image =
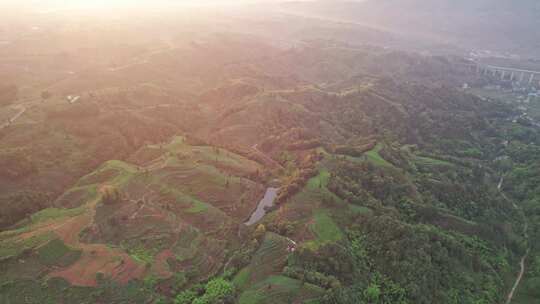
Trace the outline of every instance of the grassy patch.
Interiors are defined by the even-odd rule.
[[[317,243],[335,242],[341,240],[343,236],[342,232],[332,219],[326,212],[320,210],[315,213],[314,218],[314,222],[311,226],[311,229],[317,237]]]
[[[82,188],[82,187],[86,186],[95,185],[106,181],[112,179],[119,174],[118,170],[111,168],[102,168],[104,169],[97,170],[83,177],[78,181],[77,185]]]
[[[165,193],[169,193],[173,195],[178,203],[187,204],[191,206],[186,210],[189,213],[199,213],[207,211],[211,206],[204,202],[194,197],[183,192],[177,190],[171,187],[167,187],[163,186],[161,190]]]
[[[247,168],[253,168],[258,166],[256,163],[240,155],[233,153],[221,148],[209,146],[193,146],[186,143],[184,138],[180,136],[177,136],[165,147],[170,155],[174,155],[181,159],[176,159],[175,163],[180,164],[184,162],[198,162],[208,164],[218,163],[227,166],[240,169]]]
[[[309,190],[313,190],[317,191],[322,188],[326,188],[329,180],[330,174],[328,171],[323,169],[324,170],[320,170],[319,174],[316,176],[310,179],[307,184],[307,189]]]
[[[199,213],[204,212],[208,210],[208,205],[200,201],[196,200],[192,200],[192,207],[188,208],[187,211],[189,213]]]
[[[296,294],[302,286],[302,282],[283,276],[270,276],[265,280],[254,286],[242,294],[239,299],[239,304],[273,303],[283,303],[283,300],[292,303],[287,300],[293,300]]]
[[[125,241],[121,243],[121,247],[135,260],[142,264],[149,264],[153,262],[155,256],[161,248],[158,246],[154,246],[151,248],[147,248],[143,245],[141,243]]]
[[[34,224],[50,220],[55,220],[60,218],[71,217],[76,216],[82,214],[85,210],[84,208],[66,209],[51,208],[47,208],[36,213],[31,216],[31,220],[32,224]]]
[[[382,150],[383,146],[382,144],[378,143],[373,149],[365,153],[365,154],[368,159],[368,160],[377,165],[382,166],[391,166],[393,165],[380,156],[379,152]]]
[[[249,268],[245,268],[236,274],[236,275],[233,280],[233,283],[237,289],[241,289],[240,290],[245,288],[249,282],[250,276],[251,275],[250,270]]]
[[[298,280],[279,275],[272,275],[261,282],[252,286],[252,287],[241,294],[238,301],[239,304],[252,304],[299,303],[303,303],[305,300],[319,296],[322,294],[323,290],[319,288],[315,288],[309,284],[305,284]]]
[[[123,185],[127,183],[138,171],[136,167],[127,163],[120,161],[115,160],[111,160],[111,161],[106,162],[105,167],[106,165],[106,168],[116,169],[121,172],[111,180],[111,183],[117,185]]]
[[[372,210],[368,208],[367,207],[350,204],[349,203],[349,208],[351,211],[352,212],[356,214],[371,214],[372,212]]]
[[[150,297],[147,291],[142,287],[140,282],[130,282],[124,285],[109,282],[96,288],[82,287],[71,286],[68,282],[60,278],[51,278],[45,283],[35,280],[14,280],[0,285],[0,303],[11,304],[22,303],[39,304],[78,303],[82,304],[99,303],[148,303]]]
[[[343,203],[343,200],[327,189],[327,185],[330,177],[330,173],[325,169],[321,169],[319,174],[309,179],[306,185],[294,198],[296,202],[301,203],[306,202],[321,201],[325,198],[332,198],[335,202]]]
[[[37,251],[38,257],[41,263],[45,265],[66,266],[70,264],[76,260],[80,257],[81,251],[72,249],[65,245],[63,241],[59,239],[55,239],[38,248]]]
[[[271,275],[280,273],[284,266],[285,265],[288,254],[287,248],[290,242],[285,238],[274,233],[266,233],[261,245],[254,255],[249,265],[240,272],[242,276],[234,279],[243,286],[250,286],[266,278]]]

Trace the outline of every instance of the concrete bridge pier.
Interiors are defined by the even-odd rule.
[[[514,78],[515,74],[512,70],[510,77],[510,81],[514,81]]]
[[[523,72],[521,72],[520,78],[519,82],[522,83],[524,81],[525,73]]]
[[[506,71],[502,70],[501,73],[501,80],[504,80],[505,78]]]
[[[536,75],[531,73],[528,84],[532,84],[533,81],[535,77],[535,76]]]

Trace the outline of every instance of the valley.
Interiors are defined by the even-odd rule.
[[[325,3],[289,3],[285,4],[259,3],[191,10],[175,8],[92,13],[84,10],[35,12],[29,7],[8,18],[15,30],[0,27],[0,60],[0,269],[0,303],[278,304],[495,303],[533,303],[540,298],[540,248],[535,244],[540,234],[540,171],[539,88],[536,83],[483,72],[481,67],[504,67],[535,71],[535,61],[518,58],[472,58],[463,45],[437,42],[361,24],[339,9],[322,14]]]

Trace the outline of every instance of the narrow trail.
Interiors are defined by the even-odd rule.
[[[283,166],[273,159],[271,158],[263,152],[258,149],[258,144],[254,144],[251,148],[253,150],[263,157],[266,161],[277,167],[277,168],[284,169]]]
[[[531,248],[527,248],[525,255],[521,258],[520,263],[520,271],[512,288],[510,292],[507,297],[505,304],[509,304],[512,302],[514,294],[517,289],[518,288],[526,269],[526,265],[525,263],[529,253],[530,249]],[[528,226],[526,222],[525,225],[524,229],[527,230]],[[528,238],[528,234],[524,237]]]
[[[524,274],[526,270],[526,260],[529,254],[530,250],[529,244],[528,225],[528,221],[526,216],[522,208],[517,205],[514,201],[509,199],[502,190],[502,188],[504,181],[504,176],[502,176],[499,182],[497,187],[502,197],[509,202],[511,202],[514,209],[518,210],[520,212],[523,219],[524,226],[523,229],[523,235],[525,239],[527,244],[527,248],[525,254],[521,257],[519,265],[520,265],[520,270],[516,279],[506,299],[505,304],[511,304],[515,293],[520,284]]]
[[[513,207],[518,210],[519,210],[522,216],[524,225],[524,230],[523,234],[526,240],[527,248],[525,253],[520,260],[520,271],[516,279],[512,288],[507,297],[505,304],[511,304],[516,291],[517,290],[526,271],[526,261],[530,252],[530,242],[528,232],[528,227],[529,225],[528,220],[523,209],[517,205],[514,201],[509,200],[502,190],[502,186],[504,181],[504,176],[502,176],[498,185],[498,189],[501,194],[507,201],[512,202]],[[540,127],[540,126],[536,120],[532,120],[533,125]]]
[[[149,63],[149,59],[154,56],[160,54],[175,50],[179,49],[178,48],[171,46],[168,47],[152,51],[146,54],[141,55],[134,58],[135,60],[132,62],[119,67],[112,67],[108,68],[108,71],[113,72],[119,71],[122,70],[138,65],[143,65]]]
[[[12,118],[8,119],[8,121],[1,125],[0,124],[0,129],[7,127],[16,121],[20,116],[26,112],[27,108],[21,105],[17,105],[12,107],[15,109],[19,109],[19,113],[18,111]]]

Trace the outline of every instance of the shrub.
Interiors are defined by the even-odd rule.
[[[365,291],[364,293],[367,300],[371,302],[375,302],[378,301],[381,294],[381,291],[378,285],[376,284],[371,284]]]
[[[197,295],[194,291],[190,290],[187,290],[180,293],[176,296],[174,300],[174,304],[190,304],[194,301],[197,296]]]
[[[222,278],[218,278],[212,280],[207,283],[206,287],[206,291],[203,297],[208,299],[210,303],[215,303],[221,301],[225,301],[231,298],[234,294],[234,287],[232,283]]]
[[[109,187],[104,190],[102,199],[104,204],[108,205],[112,205],[117,203],[121,201],[121,193],[116,188],[112,187]]]

